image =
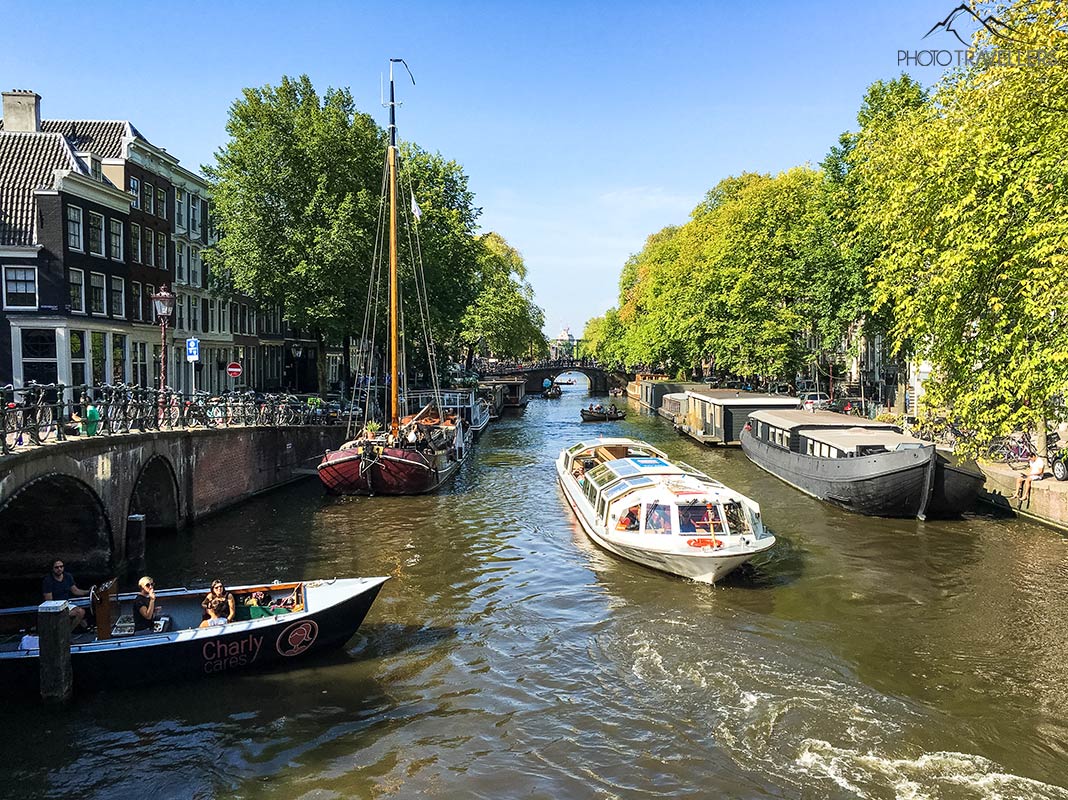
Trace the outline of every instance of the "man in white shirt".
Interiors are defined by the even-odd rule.
[[[1042,480],[1046,469],[1046,460],[1036,453],[1032,455],[1029,461],[1028,471],[1016,479],[1016,485],[1013,497],[1025,501],[1029,500],[1032,482]]]

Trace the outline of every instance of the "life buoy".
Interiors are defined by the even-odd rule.
[[[723,546],[723,543],[719,540],[713,537],[711,538],[700,537],[687,540],[687,544],[692,547],[699,548],[710,547],[717,549]]]

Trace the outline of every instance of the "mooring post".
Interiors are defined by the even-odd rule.
[[[43,700],[49,703],[62,703],[70,699],[72,692],[71,637],[71,621],[68,601],[63,600],[44,601],[38,608],[39,661],[40,693]]]
[[[144,514],[134,514],[128,516],[126,530],[126,548],[125,557],[129,565],[136,571],[140,569],[144,562],[146,535],[146,518]]]

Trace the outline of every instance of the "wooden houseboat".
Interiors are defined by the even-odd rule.
[[[679,424],[680,431],[703,443],[721,445],[740,445],[741,434],[750,414],[755,411],[769,409],[797,409],[800,403],[796,397],[749,392],[744,390],[703,388],[686,390],[685,395],[685,405],[682,411],[683,418]]]

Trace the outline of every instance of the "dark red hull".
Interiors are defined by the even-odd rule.
[[[432,491],[451,476],[461,463],[448,451],[426,452],[407,448],[383,447],[380,452],[375,448],[352,447],[328,452],[318,467],[319,478],[329,491],[340,494],[380,494],[397,495],[420,494]]]

